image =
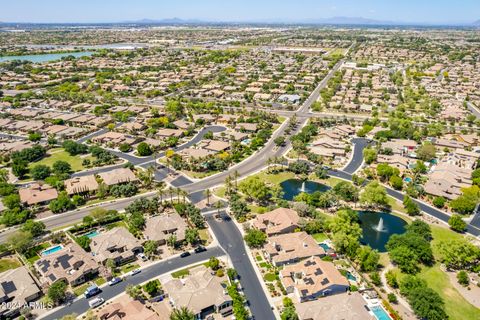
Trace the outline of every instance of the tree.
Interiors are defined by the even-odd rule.
[[[411,233],[416,234],[420,236],[427,241],[431,242],[432,238],[432,232],[430,226],[425,222],[421,220],[417,219],[407,226],[406,229],[408,233]]]
[[[59,280],[50,285],[47,295],[55,304],[57,304],[61,302],[65,300],[66,294],[67,285],[64,280]]]
[[[65,140],[62,145],[62,146],[69,154],[73,156],[76,155],[83,154],[87,153],[88,149],[88,147],[87,146],[77,142],[70,140]]]
[[[357,250],[356,259],[357,263],[359,263],[361,270],[365,272],[371,272],[377,270],[378,264],[380,257],[380,256],[377,250],[373,250],[371,247],[367,246],[362,246]]]
[[[67,211],[72,209],[75,207],[68,195],[65,191],[61,192],[60,192],[57,198],[58,199],[52,200],[49,204],[49,209],[54,213],[58,213]]]
[[[466,229],[467,225],[465,221],[463,220],[461,216],[457,214],[454,214],[449,218],[448,223],[451,229],[458,232],[462,232]]]
[[[208,263],[208,267],[215,271],[219,269],[220,267],[220,263],[219,259],[213,256],[209,259]]]
[[[36,142],[40,141],[42,137],[41,133],[37,132],[31,132],[30,134],[29,132],[28,139],[29,141]]]
[[[267,237],[265,233],[257,229],[252,228],[247,230],[244,239],[248,246],[252,248],[259,248],[263,246],[263,245],[266,241]]]
[[[0,183],[2,183],[3,184],[8,182],[9,178],[9,173],[7,169],[0,169]]]
[[[53,171],[56,175],[60,176],[71,173],[72,171],[71,165],[67,162],[62,160],[57,160],[52,164]]]
[[[76,242],[86,251],[90,251],[90,247],[91,239],[84,235],[85,236],[81,236],[77,238],[76,237]]]
[[[461,270],[461,271],[457,273],[457,279],[458,283],[465,287],[469,285],[470,280],[467,272],[463,270]]]
[[[125,290],[125,291],[132,299],[137,300],[141,295],[142,294],[140,286],[135,286],[131,284],[128,284]]]
[[[399,170],[385,163],[381,163],[377,165],[376,172],[377,170],[377,175],[382,179],[380,180],[385,181],[391,178],[392,176],[399,175]]]
[[[389,302],[392,303],[396,304],[398,301],[397,296],[393,293],[389,293],[387,296]]]
[[[40,221],[35,221],[30,219],[26,221],[22,227],[22,231],[28,232],[34,237],[35,237],[42,234],[44,231],[46,227],[44,223]]]
[[[153,297],[160,291],[161,287],[160,281],[157,279],[153,280],[152,280],[146,283],[143,288],[144,288],[145,292],[146,292],[152,297]]]
[[[373,182],[368,183],[360,195],[360,202],[364,205],[368,207],[388,207],[389,205],[387,194],[385,188],[376,181],[371,181]]]
[[[440,196],[439,197],[435,197],[433,200],[433,205],[438,208],[443,208],[445,206],[446,200],[444,197]]]
[[[349,202],[354,202],[358,201],[359,197],[359,189],[355,186],[349,182],[343,181],[341,181],[333,187],[333,192],[337,195],[343,200]]]
[[[11,169],[12,167],[12,172],[17,178],[22,179],[23,179],[28,172],[29,170],[26,162],[24,161],[14,161],[12,164]]]
[[[9,236],[7,243],[11,246],[12,249],[20,253],[24,253],[32,244],[33,238],[31,233],[26,231],[18,231]]]
[[[428,287],[425,281],[412,276],[405,276],[400,284],[400,291],[402,295],[406,296],[406,297],[414,312],[419,318],[431,320],[440,320],[449,319],[444,309],[444,303],[442,299],[435,291]]]
[[[408,215],[413,216],[417,215],[421,212],[420,211],[418,204],[411,199],[408,195],[405,195],[403,201],[404,208],[405,208]]]
[[[139,156],[149,156],[153,154],[153,152],[150,146],[150,145],[145,142],[141,142],[137,147],[137,152]]]
[[[192,245],[196,243],[200,240],[199,233],[197,228],[187,228],[185,231],[185,238],[186,242]]]
[[[158,242],[153,240],[149,240],[145,242],[143,248],[144,248],[144,252],[147,257],[150,257],[156,254],[158,247]]]
[[[124,143],[120,145],[119,148],[120,151],[126,153],[131,151],[132,149],[131,145],[127,143]]]
[[[330,221],[329,226],[330,230],[333,234],[333,239],[332,239],[336,249],[339,253],[346,254],[351,257],[355,256],[357,251],[360,246],[359,239],[362,233],[362,231],[358,222],[358,215],[354,210],[350,209],[343,209],[338,211],[335,217]]]
[[[466,269],[464,270],[469,270],[473,268],[480,263],[480,248],[479,248],[466,240],[462,238],[457,240],[441,241],[437,246],[441,262],[445,264],[447,268],[457,270]]]
[[[431,143],[426,141],[423,145],[418,148],[417,149],[416,154],[418,158],[424,161],[429,161],[433,160],[436,156],[436,151],[435,146]]]
[[[393,288],[398,288],[399,284],[395,273],[391,270],[390,270],[386,272],[385,277],[388,285]]]
[[[380,275],[378,272],[372,272],[370,275],[370,279],[375,286],[382,286],[382,283]]]
[[[402,178],[397,175],[394,175],[390,177],[389,182],[392,187],[397,190],[401,190],[403,187],[403,182]]]
[[[401,235],[396,234],[392,235],[386,245],[388,251],[391,259],[403,272],[412,274],[418,272],[419,268],[419,263],[431,264],[434,260],[431,246],[429,242],[425,239],[423,235],[416,234],[411,231],[408,231]]]
[[[299,320],[299,318],[296,312],[295,307],[291,299],[287,297],[286,296],[283,300],[283,307],[284,307],[281,314],[281,320]]]
[[[318,179],[328,179],[328,170],[322,166],[321,167],[320,165],[315,168],[315,175],[316,175]]]
[[[38,180],[43,180],[48,177],[51,173],[51,170],[49,166],[38,164],[40,165],[35,165],[30,171],[30,173],[33,179]]]
[[[276,145],[278,147],[283,146],[285,143],[285,138],[284,136],[280,136],[274,139],[275,146]]]
[[[13,193],[15,194],[12,194],[5,196],[2,200],[3,205],[8,208],[11,209],[19,208],[21,205],[20,197],[19,194]]]
[[[170,320],[195,320],[195,316],[194,313],[189,310],[185,307],[181,307],[180,309],[175,308],[173,311],[170,315]]]
[[[363,155],[364,161],[368,164],[370,164],[377,160],[377,151],[374,149],[369,148],[365,148],[363,151]]]
[[[247,205],[244,201],[239,198],[230,202],[230,209],[236,219],[240,221],[243,221],[246,216],[250,211],[249,207]]]
[[[240,191],[246,195],[249,198],[261,203],[269,199],[270,195],[270,189],[265,182],[260,180],[259,176],[253,176],[246,179],[240,183],[239,187]]]
[[[173,234],[169,236],[166,241],[167,245],[168,246],[174,249],[177,245],[177,239],[176,235]]]
[[[105,264],[108,269],[113,273],[115,272],[117,266],[115,260],[112,259],[112,258],[108,258],[110,259],[107,259]]]

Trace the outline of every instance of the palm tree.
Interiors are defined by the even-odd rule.
[[[240,175],[238,171],[236,169],[233,174],[234,179],[235,183],[235,189],[238,190],[238,179]]]
[[[232,182],[232,178],[229,174],[225,180],[226,193],[227,195],[230,194],[232,185],[231,180]]]
[[[182,194],[182,189],[181,189],[177,187],[175,190],[177,194],[177,203],[180,203],[180,198]]]
[[[171,186],[170,188],[169,186],[168,191],[170,195],[170,201],[173,205],[173,196],[174,190]]]
[[[195,320],[195,315],[189,310],[185,307],[181,307],[180,309],[174,309],[172,313],[170,315],[170,320]]]
[[[215,208],[217,209],[217,213],[219,214],[221,209],[224,207],[224,203],[223,202],[219,200],[219,202],[218,200],[215,204]]]
[[[185,205],[186,201],[186,197],[188,196],[188,192],[184,190],[181,189],[181,194],[183,198],[183,202]]]
[[[210,199],[211,193],[210,189],[206,189],[204,193],[204,194],[207,198],[207,205],[210,205]]]
[[[160,202],[163,202],[163,197],[165,194],[165,182],[162,181],[162,182],[157,183],[156,187],[159,198],[160,198]]]
[[[267,169],[267,173],[271,173],[271,170],[270,165],[274,163],[274,160],[270,157],[269,157],[266,162]]]

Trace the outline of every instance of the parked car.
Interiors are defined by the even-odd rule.
[[[96,295],[100,293],[101,291],[98,287],[97,285],[92,285],[85,290],[84,294],[86,298],[89,298]]]
[[[137,257],[141,259],[143,261],[147,261],[148,259],[143,253],[139,253],[138,255],[137,253]]]
[[[183,258],[190,256],[190,252],[186,251],[186,252],[181,253],[180,257]]]
[[[141,272],[141,270],[139,269],[135,269],[129,272],[131,273],[128,273],[132,276],[133,276]]]
[[[116,284],[121,282],[122,280],[122,279],[118,277],[115,277],[111,279],[108,283],[109,286],[112,286]]]
[[[98,298],[100,297],[93,299],[89,301],[89,304],[90,308],[95,308],[103,304],[106,301],[102,298]]]
[[[199,246],[195,248],[194,251],[195,253],[199,253],[207,251],[207,250],[206,248],[202,246]]]

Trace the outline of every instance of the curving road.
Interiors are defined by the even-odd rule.
[[[115,297],[125,292],[127,285],[138,285],[161,275],[166,274],[189,265],[197,264],[208,259],[213,256],[218,257],[225,255],[224,250],[217,246],[215,247],[210,247],[204,252],[196,254],[183,258],[177,257],[152,264],[142,269],[141,273],[134,276],[126,276],[125,280],[113,286],[105,286],[101,288],[102,292],[94,297],[100,297],[105,299],[106,301]],[[45,316],[42,319],[50,320],[59,319],[66,315],[74,313],[79,315],[89,311],[88,299],[83,296],[66,307],[59,308]]]

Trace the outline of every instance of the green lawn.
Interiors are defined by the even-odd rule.
[[[46,157],[39,161],[30,164],[30,167],[41,164],[46,165],[51,167],[56,161],[60,160],[68,162],[71,166],[73,171],[80,171],[85,169],[82,163],[83,159],[93,160],[94,158],[90,156],[84,157],[76,156],[72,156],[62,149],[53,151],[47,153]]]
[[[207,244],[210,240],[210,236],[207,229],[201,229],[197,231],[199,231],[199,235],[200,239],[201,240],[203,244]]]
[[[328,239],[328,237],[323,233],[315,233],[317,234],[313,234],[312,237],[319,243],[320,243]]]
[[[220,171],[218,171],[198,172],[185,170],[182,170],[183,173],[189,177],[196,179],[202,179],[218,173]]]
[[[97,277],[99,278],[95,279],[95,281],[94,281],[97,286],[100,286],[107,282],[105,278],[101,277]]]
[[[127,264],[120,267],[121,273],[123,274],[128,273],[128,272],[133,270],[139,268],[139,265],[135,263],[130,263],[132,264]]]
[[[438,293],[443,299],[445,303],[445,309],[451,320],[471,320],[480,319],[480,309],[476,308],[463,298],[461,294],[456,290],[450,282],[448,275],[441,270],[439,264],[437,264],[432,267],[425,267],[418,276],[426,281],[430,287]]]
[[[36,261],[40,259],[40,256],[37,254],[40,252],[45,249],[46,249],[51,245],[48,243],[43,243],[39,245],[29,249],[24,255],[27,260],[28,261],[32,264]]]
[[[84,284],[83,284],[79,286],[73,288],[73,292],[77,297],[83,295],[85,291],[91,284],[89,282]]]
[[[190,274],[189,270],[191,269],[199,266],[202,265],[206,266],[208,269],[208,262],[206,262],[202,264],[199,264],[182,269],[175,272],[171,273],[171,276],[174,278],[182,278]]]
[[[272,282],[276,280],[276,275],[273,273],[267,273],[269,274],[265,274],[264,279],[269,282]]]
[[[0,273],[1,273],[8,270],[17,268],[21,266],[21,264],[17,259],[13,258],[4,258],[0,259]]]

